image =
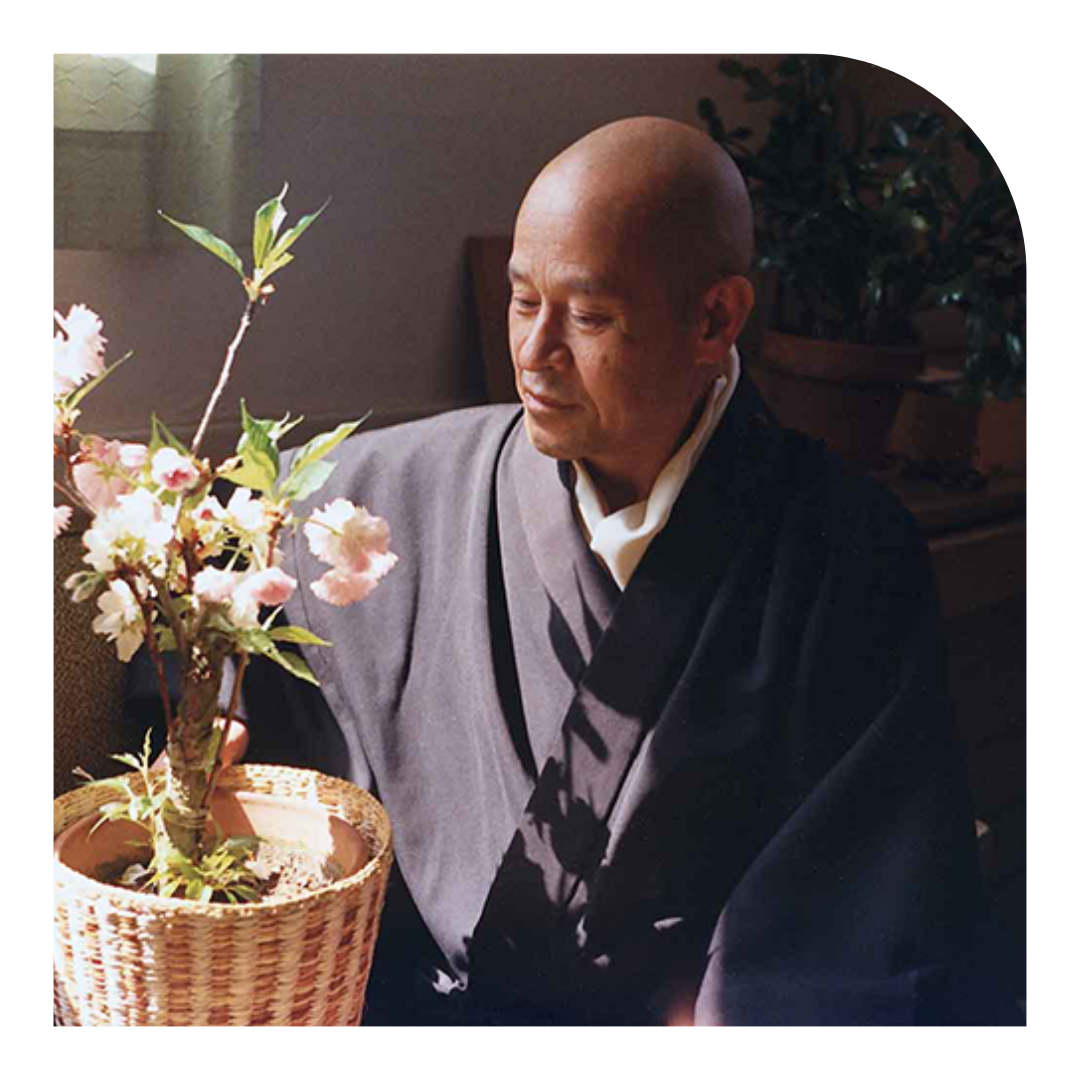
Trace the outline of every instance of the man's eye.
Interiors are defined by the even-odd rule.
[[[539,301],[529,298],[515,295],[512,299],[512,305],[515,310],[524,313],[534,313],[539,307]]]
[[[610,317],[604,313],[584,312],[572,312],[572,317],[574,322],[581,327],[589,329],[602,327],[610,321]]]

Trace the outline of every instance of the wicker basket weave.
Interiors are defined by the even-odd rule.
[[[54,1005],[57,1022],[63,1026],[246,1025],[353,1025],[359,1023],[392,856],[390,826],[384,810],[371,795],[347,782],[307,770],[270,766],[239,766],[223,771],[219,788],[240,801],[247,792],[284,797],[320,807],[358,832],[370,857],[346,878],[302,897],[248,905],[206,903],[147,895],[100,883],[54,859]],[[67,793],[54,801],[54,838],[116,795],[95,785]]]

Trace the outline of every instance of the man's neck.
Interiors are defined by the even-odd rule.
[[[605,468],[603,464],[587,459],[583,462],[603,503],[607,513],[614,513],[626,507],[647,500],[659,474],[692,434],[700,420],[715,385],[715,379],[705,387],[692,410],[689,418],[674,443],[662,458],[643,468],[637,468],[633,473],[612,471]]]

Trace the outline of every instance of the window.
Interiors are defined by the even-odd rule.
[[[181,220],[195,220],[220,234],[247,233],[251,207],[261,191],[261,64],[258,56],[234,54],[59,54],[54,56],[54,243],[57,248],[133,250],[161,248],[183,239],[156,217],[158,208]]]

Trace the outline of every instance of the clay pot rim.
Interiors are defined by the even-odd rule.
[[[904,388],[914,385],[925,364],[925,355],[921,346],[877,346],[802,336],[768,329],[764,335],[759,365],[780,373],[819,382],[842,383],[873,386],[884,385]]]
[[[329,818],[334,817],[361,836],[371,850],[370,856],[357,870],[337,881],[296,897],[271,898],[256,904],[235,904],[194,900],[179,896],[165,897],[105,883],[67,865],[60,857],[60,851],[66,839],[78,830],[86,827],[86,822],[93,812],[81,816],[55,834],[53,846],[54,888],[77,888],[83,896],[105,898],[115,907],[146,913],[184,913],[221,921],[264,918],[271,910],[279,912],[330,901],[339,894],[359,888],[370,878],[378,874],[383,863],[392,856],[392,831],[385,809],[370,793],[352,785],[382,824],[369,832],[342,815],[340,811],[309,796],[269,792],[244,788],[228,782],[230,778],[242,777],[247,770],[282,771],[294,775],[313,771],[277,766],[241,766],[232,767],[222,773],[221,789],[241,797],[249,794],[259,798],[294,804],[308,811],[321,811]],[[76,790],[56,799],[54,804],[80,792]],[[138,773],[131,773],[128,778],[139,781]],[[99,805],[111,800],[106,796]]]

